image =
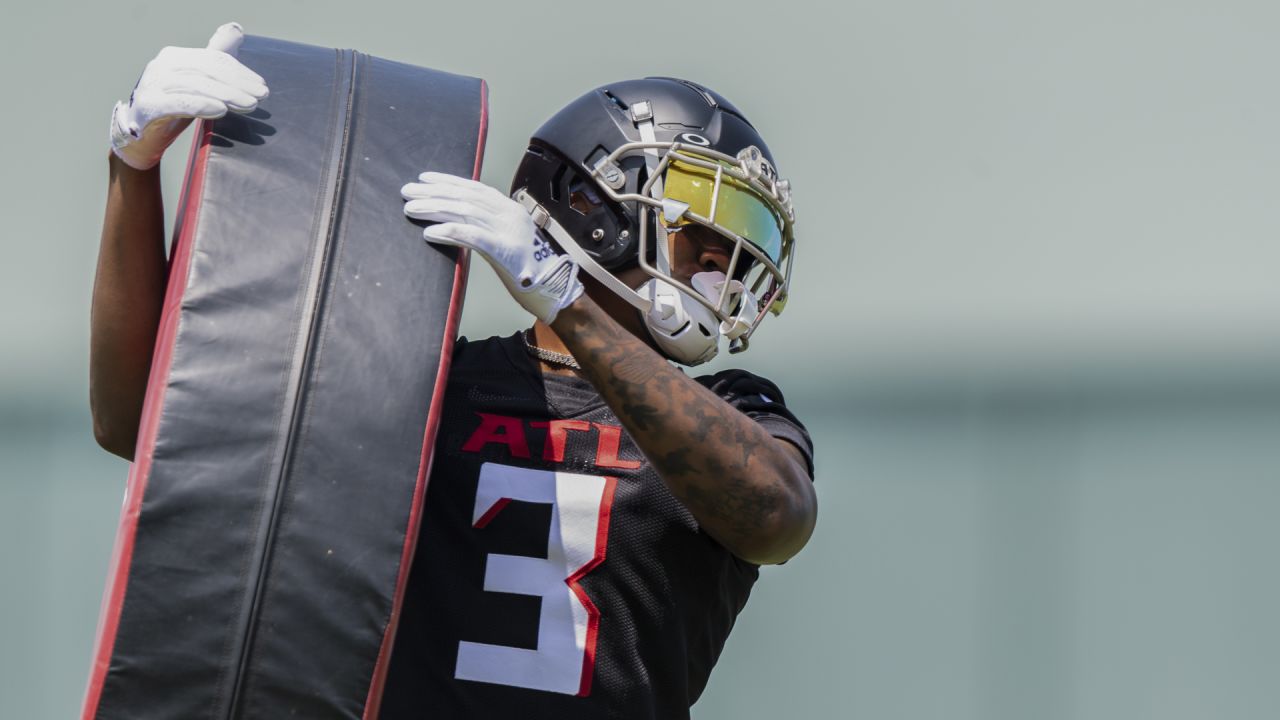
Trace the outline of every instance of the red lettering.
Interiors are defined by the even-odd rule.
[[[546,462],[564,462],[569,432],[587,432],[594,426],[598,433],[595,464],[602,468],[633,470],[643,466],[643,461],[624,459],[618,456],[621,444],[623,430],[620,426],[591,423],[581,420],[556,419],[545,421],[534,421],[527,423],[531,428],[544,429],[546,433],[542,456]],[[526,459],[532,457],[525,431],[525,421],[519,418],[486,413],[478,413],[480,424],[460,448],[467,452],[481,452],[488,445],[494,443],[505,446],[512,457]]]
[[[546,442],[544,446],[543,459],[552,462],[563,462],[565,454],[567,435],[569,431],[589,431],[591,423],[579,420],[562,420],[536,421],[529,423],[534,428],[547,428]]]
[[[477,412],[481,419],[480,425],[462,446],[462,450],[468,452],[480,452],[487,444],[494,443],[506,445],[511,455],[518,458],[530,458],[531,456],[523,426],[519,418]]]
[[[641,467],[642,461],[619,459],[618,454],[620,445],[622,429],[620,426],[597,424],[598,438],[596,465],[603,468],[626,469],[635,469]]]

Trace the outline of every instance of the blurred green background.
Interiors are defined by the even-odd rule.
[[[748,354],[727,359],[777,380],[816,438],[821,520],[812,544],[787,566],[767,569],[694,715],[700,720],[791,717],[977,720],[1280,718],[1280,582],[1276,568],[1280,498],[1280,104],[1280,6],[1270,2],[1013,1],[957,2],[548,2],[520,4],[228,0],[216,6],[124,1],[24,3],[5,12],[0,208],[6,221],[0,265],[0,719],[69,718],[78,712],[127,465],[94,445],[86,389],[89,296],[104,198],[108,112],[162,45],[202,45],[217,24],[236,19],[250,32],[372,54],[489,79],[492,121],[483,180],[504,189],[530,131],[561,104],[596,84],[649,73],[688,76],[732,97],[762,131],[796,190],[800,244],[789,311],[765,324]],[[505,334],[526,321],[483,265],[475,266],[463,324],[467,335]],[[186,152],[180,145],[164,168],[171,208]]]

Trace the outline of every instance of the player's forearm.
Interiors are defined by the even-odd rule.
[[[816,499],[798,452],[670,364],[616,322],[586,296],[560,312],[552,326],[664,481],[715,539],[744,560],[764,564],[784,561],[800,550],[812,532],[816,515]]]
[[[158,167],[143,171],[134,170],[111,154],[109,189],[92,300],[90,355],[90,402],[96,439],[103,448],[126,459],[132,459],[163,298],[167,269],[164,246],[163,208]]]

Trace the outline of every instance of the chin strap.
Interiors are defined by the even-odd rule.
[[[652,306],[652,301],[643,297],[616,277],[593,259],[539,203],[522,188],[515,193],[513,198],[529,212],[532,220],[537,228],[551,237],[577,265],[610,290],[644,313],[648,313]]]

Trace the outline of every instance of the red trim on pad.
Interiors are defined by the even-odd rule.
[[[455,340],[457,336],[465,291],[470,257],[466,249],[459,249],[437,375],[423,441],[421,458],[391,613],[384,634],[381,648],[377,658],[362,718],[366,720],[375,720],[378,716],[390,657],[392,652],[408,576],[412,563],[420,527],[423,501],[432,463],[432,455],[445,393]],[[480,113],[477,146],[472,179],[479,179],[487,135],[488,117],[488,87],[484,80],[480,80]]]
[[[121,517],[110,562],[108,579],[101,606],[90,677],[83,704],[82,719],[89,720],[96,716],[112,655],[125,595],[140,512],[149,475],[178,328],[181,302],[186,288],[191,256],[201,208],[202,191],[211,144],[213,121],[199,121],[188,162],[187,183],[183,189],[179,206],[182,210],[177,222],[169,263],[169,273],[138,433],[133,463],[130,468]]]

